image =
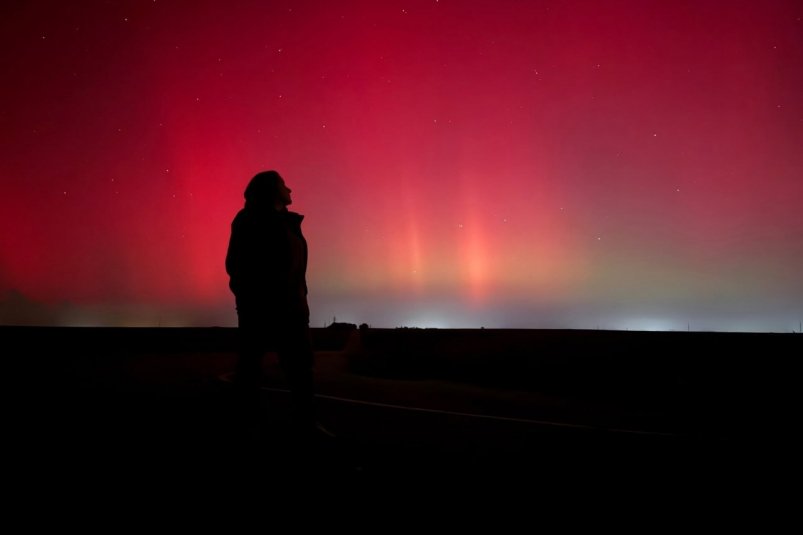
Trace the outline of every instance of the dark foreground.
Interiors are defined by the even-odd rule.
[[[457,484],[489,490],[488,480],[512,482],[526,492],[547,489],[607,488],[615,483],[653,491],[700,493],[736,488],[755,478],[782,476],[796,471],[800,399],[796,364],[803,354],[801,335],[568,331],[313,330],[320,420],[337,438],[302,439],[290,433],[287,392],[273,357],[266,356],[262,420],[256,425],[240,421],[229,377],[235,360],[236,333],[229,329],[66,329],[2,328],[11,395],[6,437],[13,480],[21,493],[70,492],[76,481],[100,494],[142,488],[165,493],[313,482],[324,490],[351,486],[365,490],[406,482],[428,489]]]

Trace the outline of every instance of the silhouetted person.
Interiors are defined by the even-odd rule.
[[[230,287],[235,296],[240,338],[240,352],[236,370],[235,383],[245,402],[246,418],[259,415],[259,389],[262,376],[262,359],[265,352],[275,350],[291,390],[294,429],[301,434],[314,434],[323,430],[315,420],[313,370],[313,354],[310,342],[306,278],[307,244],[301,230],[302,215],[286,210],[292,202],[291,191],[277,171],[264,171],[254,176],[244,190],[245,204],[233,220],[226,260],[226,270],[230,277]]]

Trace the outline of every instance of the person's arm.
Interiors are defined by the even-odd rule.
[[[243,234],[239,218],[235,218],[231,226],[231,231],[225,263],[226,271],[230,278],[229,284],[232,291],[237,294],[243,274],[244,255]]]

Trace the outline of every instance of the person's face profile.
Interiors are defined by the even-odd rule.
[[[283,179],[279,179],[277,187],[278,187],[277,196],[280,202],[286,206],[292,204],[291,189],[287,187]]]

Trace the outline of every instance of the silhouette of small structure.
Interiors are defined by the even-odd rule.
[[[341,322],[334,322],[327,327],[328,329],[346,331],[357,330],[357,325],[353,323]]]

